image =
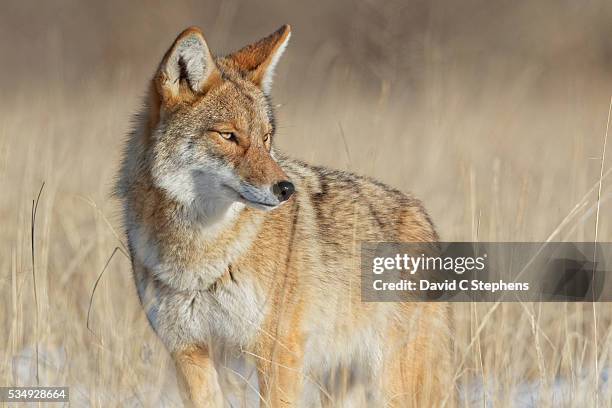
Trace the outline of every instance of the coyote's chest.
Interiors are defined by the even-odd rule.
[[[200,343],[207,342],[212,338],[237,346],[244,345],[254,336],[261,324],[265,311],[265,294],[258,284],[255,271],[241,269],[239,279],[235,278],[237,271],[232,271],[232,264],[247,251],[256,233],[256,225],[251,224],[236,230],[233,240],[220,236],[216,239],[223,239],[223,245],[215,245],[202,236],[192,232],[184,243],[174,243],[165,247],[164,243],[143,228],[132,228],[129,232],[130,247],[134,261],[134,272],[139,295],[151,325],[171,350],[189,342]]]
[[[261,325],[266,312],[266,303],[263,294],[256,281],[244,275],[239,282],[228,277],[223,277],[216,283],[205,289],[199,290],[177,290],[164,285],[149,274],[145,268],[134,266],[135,277],[139,295],[151,325],[171,351],[185,344],[201,344],[208,343],[213,339],[220,344],[234,347],[247,346],[256,334]]]
[[[163,220],[154,225],[144,222],[135,222],[129,230],[128,235],[132,255],[160,282],[178,291],[199,291],[209,287],[226,273],[229,266],[246,253],[256,236],[261,222],[259,218],[249,217],[244,212],[243,204],[238,203],[228,209],[222,218],[210,223],[203,222],[194,217],[189,217],[194,219]]]

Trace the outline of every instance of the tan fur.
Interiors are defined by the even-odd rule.
[[[191,345],[172,353],[177,369],[177,375],[182,394],[186,405],[203,406],[215,405],[216,406],[222,405],[223,401],[222,393],[218,382],[217,375],[213,362],[206,347]]]
[[[435,242],[439,238],[419,201],[378,182],[348,173],[312,166],[284,157],[273,149],[274,119],[261,77],[269,76],[290,34],[286,25],[272,35],[225,58],[197,54],[208,50],[201,31],[192,27],[180,35],[165,56],[152,83],[148,104],[128,142],[116,191],[124,203],[124,218],[138,291],[150,322],[173,356],[187,396],[195,406],[221,406],[228,393],[222,386],[232,374],[225,362],[236,357],[256,365],[262,406],[377,406],[438,406],[445,400],[452,406],[454,391],[451,381],[450,322],[448,306],[440,303],[362,303],[360,287],[360,245],[361,241]],[[271,186],[288,179],[295,185],[296,193],[283,203],[264,204],[274,199]],[[177,83],[169,84],[166,73],[181,73]],[[168,55],[181,51],[190,64]]]

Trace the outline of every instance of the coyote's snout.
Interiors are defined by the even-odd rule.
[[[247,183],[241,183],[238,192],[239,196],[243,201],[243,202],[256,208],[271,209],[276,207],[290,198],[294,191],[294,186],[290,181],[285,180],[275,183],[270,186],[259,187],[253,186]]]
[[[147,105],[127,143],[117,190],[124,206],[124,219],[138,293],[151,324],[174,358],[186,402],[202,407],[223,406],[234,385],[246,381],[244,375],[236,374],[229,361],[239,359],[255,368],[259,386],[254,388],[261,406],[434,406],[453,401],[450,362],[450,322],[445,304],[411,303],[365,303],[360,301],[360,242],[365,241],[437,241],[436,231],[419,201],[381,183],[351,174],[313,166],[284,157],[274,149],[275,125],[270,93],[274,69],[290,38],[290,27],[284,26],[271,35],[224,57],[213,57],[201,31],[191,27],[179,35],[160,62],[150,86]]]

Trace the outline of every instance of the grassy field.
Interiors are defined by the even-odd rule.
[[[602,155],[612,88],[612,6],[604,0],[581,5],[570,2],[456,2],[350,2],[346,0],[310,6],[267,0],[265,4],[192,2],[128,5],[118,1],[88,4],[61,0],[40,5],[9,1],[0,16],[0,50],[4,57],[0,113],[0,385],[41,384],[71,386],[73,406],[134,406],[179,405],[172,363],[147,323],[132,282],[116,201],[110,196],[122,143],[159,58],[179,30],[194,23],[202,26],[213,51],[226,52],[288,23],[293,25],[293,40],[279,68],[274,93],[279,115],[278,148],[309,162],[369,175],[422,198],[444,240],[517,241],[587,241],[597,239],[612,242],[612,149],[606,161]],[[454,304],[456,375],[462,406],[611,406],[612,307],[601,304]],[[32,252],[32,205],[44,183],[37,209]],[[103,271],[93,298],[92,288]]]

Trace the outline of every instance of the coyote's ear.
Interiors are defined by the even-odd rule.
[[[202,31],[196,27],[191,27],[181,32],[164,56],[154,80],[163,104],[171,105],[182,100],[188,99],[198,94],[206,92],[215,79],[219,77],[219,73],[205,40]]]
[[[229,55],[228,58],[234,61],[240,70],[245,73],[250,80],[261,88],[266,94],[270,93],[273,75],[276,66],[288,43],[291,33],[291,29],[289,25],[284,25],[272,34]]]

